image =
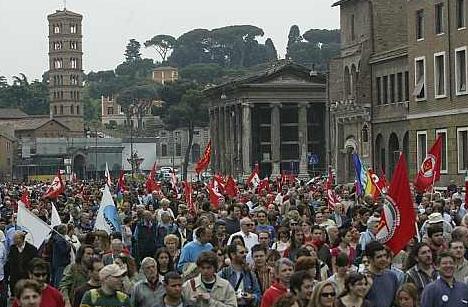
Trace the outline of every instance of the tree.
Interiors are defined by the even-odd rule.
[[[184,181],[187,177],[187,172],[190,155],[193,143],[194,128],[197,126],[206,125],[208,122],[208,114],[207,105],[203,93],[198,89],[188,89],[183,95],[180,102],[171,105],[164,119],[165,123],[168,125],[169,129],[184,128],[188,129],[189,139],[184,158],[182,176]]]
[[[270,62],[271,61],[276,61],[278,58],[277,51],[271,38],[267,38],[267,39],[265,42],[265,47],[267,52],[267,56]]]
[[[154,84],[140,84],[125,88],[120,91],[117,96],[117,103],[122,106],[122,111],[126,114],[128,123],[131,123],[131,117],[136,114],[137,120],[137,131],[140,132],[143,127],[143,117],[151,107],[154,100],[159,97],[158,90],[158,86]]]
[[[290,50],[294,44],[296,44],[302,41],[302,38],[300,34],[300,30],[298,26],[296,25],[292,25],[294,26],[291,26],[288,36],[287,51],[286,58],[289,58]]]
[[[127,63],[136,62],[140,60],[141,60],[141,55],[140,50],[141,46],[139,42],[138,41],[134,39],[130,39],[130,40],[126,47],[125,54],[126,61]]]
[[[165,61],[169,51],[171,51],[174,47],[176,43],[176,39],[172,36],[168,35],[156,35],[151,39],[146,41],[144,44],[146,48],[153,47],[159,55],[161,58],[163,63]]]
[[[183,68],[179,71],[181,78],[191,80],[197,82],[195,83],[204,84],[213,83],[217,80],[222,77],[223,73],[223,69],[220,65],[216,64],[210,64],[199,63],[193,64],[187,66]]]

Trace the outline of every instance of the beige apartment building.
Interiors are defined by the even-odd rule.
[[[413,0],[407,2],[408,22],[408,65],[410,69],[410,100],[407,119],[410,127],[410,157],[411,173],[415,173],[426,153],[432,145],[437,135],[441,135],[443,139],[441,179],[443,185],[453,178],[459,185],[468,171],[468,100],[467,77],[467,53],[468,39],[467,18],[468,10],[466,0],[449,1],[445,0],[433,1]]]
[[[358,152],[369,166],[373,166],[377,173],[385,172],[390,177],[400,152],[407,156],[411,179],[413,178],[426,154],[439,134],[443,137],[441,186],[453,179],[460,185],[468,169],[468,114],[467,59],[468,32],[466,28],[467,0],[446,1],[400,0],[341,0],[333,5],[341,7],[342,53],[330,66],[330,107],[336,123],[331,134],[334,138],[335,166],[338,173],[349,174],[347,159],[352,152]],[[363,126],[359,135],[357,123],[354,131],[340,131],[340,122],[351,123],[356,120],[356,114],[334,111],[340,103],[346,106],[365,106],[368,99],[371,107],[369,120],[360,122]],[[360,56],[356,69],[358,77],[354,78],[352,71],[347,72],[349,59]],[[349,102],[349,89],[355,89],[357,97],[354,104]],[[362,38],[355,42],[354,52],[350,48],[349,37]],[[351,182],[348,175],[336,178],[341,182]],[[354,137],[357,144],[356,149],[348,142]],[[366,146],[370,147],[369,158],[365,153]],[[340,154],[347,154],[344,160],[340,163]],[[370,78],[363,78],[364,71]],[[368,136],[369,144],[363,136]]]

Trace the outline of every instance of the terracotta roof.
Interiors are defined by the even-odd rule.
[[[166,66],[162,67],[157,67],[153,69],[153,71],[166,70],[177,70],[177,68],[169,66]]]
[[[31,130],[35,130],[41,127],[51,121],[52,121],[56,122],[62,126],[67,129],[69,129],[67,126],[57,120],[53,119],[50,119],[48,115],[43,117],[34,117],[22,119],[13,122],[14,130],[16,131]]]
[[[341,0],[339,1],[338,1],[334,3],[333,3],[332,7],[339,6],[342,4],[347,3],[345,2],[353,1],[351,0]]]
[[[17,108],[0,108],[0,119],[15,119],[28,117],[28,114]]]
[[[62,10],[56,10],[56,12],[49,15],[47,16],[50,17],[56,17],[65,15],[70,16],[78,17],[82,17],[82,15],[73,12],[66,9]]]

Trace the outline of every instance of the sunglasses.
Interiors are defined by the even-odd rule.
[[[321,297],[327,298],[334,297],[336,296],[336,292],[323,292],[321,295]]]

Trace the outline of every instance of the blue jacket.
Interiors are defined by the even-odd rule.
[[[199,242],[197,241],[193,241],[188,243],[182,248],[178,264],[177,265],[177,271],[182,272],[184,265],[188,263],[195,263],[198,257],[202,252],[206,251],[210,251],[213,249],[213,245],[211,243],[207,243],[203,245]]]
[[[460,282],[454,281],[453,288],[449,286],[446,281],[439,277],[438,279],[431,283],[426,286],[422,293],[421,303],[421,307],[458,307],[467,306],[468,298],[468,285]]]
[[[243,270],[242,274],[243,292],[246,292],[252,294],[254,299],[252,303],[255,306],[260,304],[261,298],[261,291],[258,280],[255,275],[251,271]],[[217,275],[222,278],[226,279],[237,292],[236,286],[238,281],[236,271],[230,266],[222,269]],[[240,306],[242,303],[238,301]]]

